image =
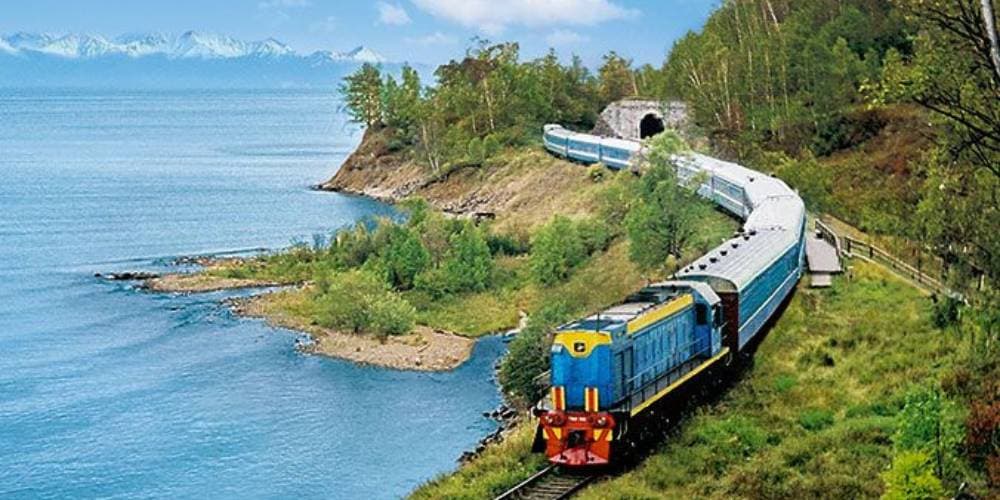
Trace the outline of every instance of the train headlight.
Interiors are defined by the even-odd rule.
[[[602,428],[607,427],[609,423],[609,419],[605,416],[599,416],[594,423],[595,427]]]
[[[566,419],[564,414],[560,412],[549,412],[542,417],[543,421],[546,425],[554,427],[558,427],[564,424]]]

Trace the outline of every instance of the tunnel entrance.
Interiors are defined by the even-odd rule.
[[[643,139],[654,136],[664,131],[665,129],[663,120],[654,114],[650,113],[643,117],[640,123],[640,138]]]

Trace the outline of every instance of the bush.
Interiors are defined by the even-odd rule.
[[[526,254],[530,251],[531,247],[529,238],[522,234],[505,233],[501,234],[488,234],[486,240],[491,254],[495,256],[499,255],[514,256]]]
[[[599,183],[603,181],[607,175],[607,167],[602,164],[596,164],[588,168],[587,174],[589,179],[595,183]]]
[[[949,296],[946,296],[939,300],[935,301],[933,309],[933,322],[936,327],[943,329],[958,323],[959,315],[962,304],[963,303],[959,300]]]
[[[945,491],[939,479],[934,475],[930,457],[925,452],[915,451],[908,451],[894,457],[890,469],[881,475],[886,484],[886,488],[882,498],[888,500],[911,500],[924,499],[931,500],[945,497]]]
[[[323,275],[317,282],[317,323],[321,326],[350,331],[356,333],[370,333],[380,336],[403,334],[413,329],[416,311],[411,305],[390,289],[386,283],[370,272],[358,270]]]
[[[331,242],[329,250],[330,256],[339,268],[344,269],[362,266],[375,252],[375,247],[368,222],[360,221],[352,228],[338,231]]]
[[[451,245],[447,258],[443,264],[450,290],[454,292],[471,291],[482,291],[489,287],[492,279],[494,265],[489,247],[480,230],[467,221],[461,231],[452,235],[449,240]]]
[[[897,431],[893,436],[893,443],[897,452],[917,451],[924,452],[933,459],[933,463],[939,477],[949,477],[955,469],[959,447],[963,440],[964,434],[961,416],[955,403],[943,396],[938,389],[918,388],[907,394],[905,404],[897,417],[898,423]]]

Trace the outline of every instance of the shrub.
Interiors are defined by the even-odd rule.
[[[898,425],[897,430],[893,437],[893,443],[897,452],[916,451],[925,452],[932,460],[939,477],[947,477],[954,470],[959,446],[963,440],[964,434],[957,406],[942,395],[938,389],[917,388],[907,394],[905,404],[897,417]]]
[[[375,248],[368,222],[360,221],[352,228],[338,231],[330,243],[329,254],[339,268],[346,269],[363,265],[374,252]]]
[[[959,300],[949,296],[946,296],[939,300],[935,301],[933,309],[933,322],[936,327],[943,329],[958,323],[959,315],[962,302]]]
[[[370,272],[361,270],[354,270],[322,276],[317,282],[317,323],[321,326],[351,331],[355,333],[370,333],[380,336],[406,333],[413,328],[416,311],[412,306],[389,288],[386,283]]]
[[[590,180],[596,183],[600,183],[606,178],[607,174],[607,167],[602,164],[596,164],[588,168],[587,175]]]
[[[495,256],[500,255],[513,256],[522,255],[529,252],[531,247],[529,239],[523,234],[508,233],[496,234],[487,234],[486,240],[491,254]]]
[[[917,451],[906,451],[894,457],[890,469],[881,475],[886,484],[886,488],[882,498],[888,500],[910,500],[925,499],[930,500],[944,497],[945,491],[939,479],[934,475],[930,457],[925,452]]]
[[[448,240],[450,245],[440,266],[428,270],[417,276],[415,281],[417,288],[425,291],[438,298],[450,293],[486,290],[492,282],[494,266],[490,249],[481,231],[469,222],[463,222],[460,230],[450,236]]]

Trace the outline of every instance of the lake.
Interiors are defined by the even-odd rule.
[[[457,457],[497,425],[481,414],[500,403],[491,368],[504,349],[496,337],[479,341],[471,360],[454,372],[430,374],[379,369],[297,353],[298,334],[236,317],[220,302],[230,294],[160,295],[134,290],[133,284],[100,280],[93,274],[129,270],[165,271],[177,256],[284,247],[373,215],[392,215],[392,208],[372,200],[310,190],[309,186],[329,178],[361,139],[357,127],[347,123],[334,93],[318,91],[173,91],[0,90],[0,498],[128,497],[159,498],[396,498],[436,475],[455,468]]]

